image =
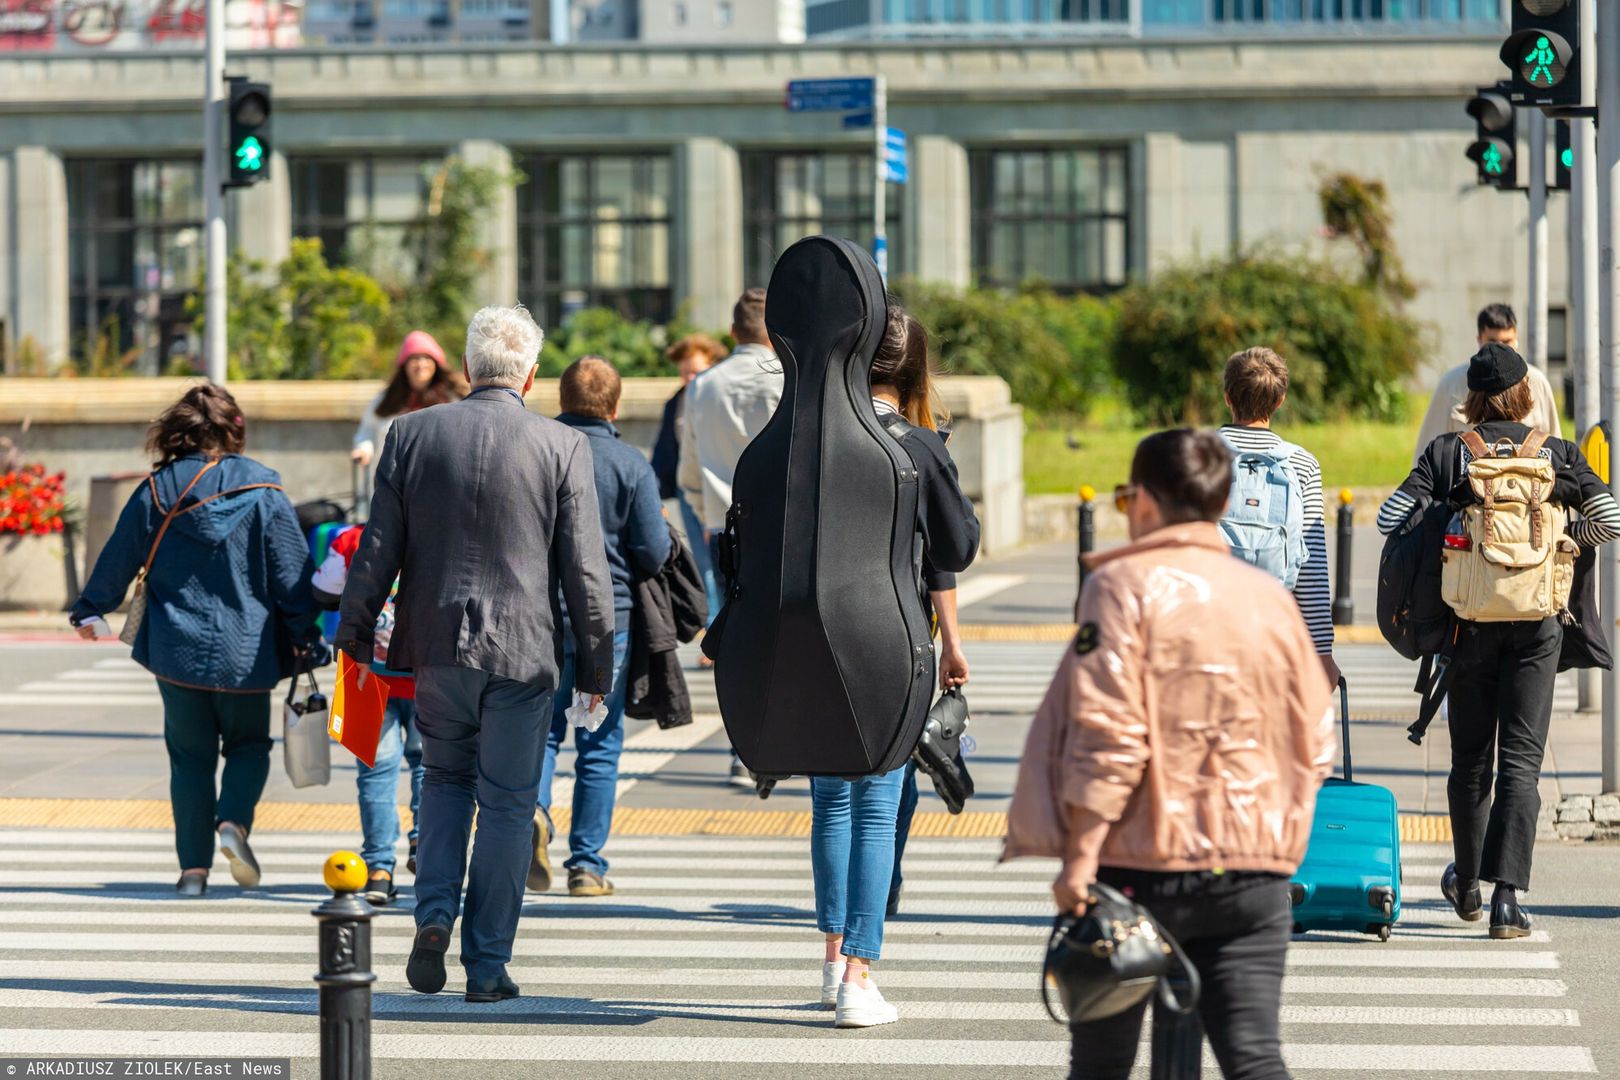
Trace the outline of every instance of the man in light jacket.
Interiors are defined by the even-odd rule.
[[[1464,363],[1444,373],[1437,385],[1419,432],[1414,455],[1414,465],[1434,440],[1445,433],[1458,434],[1470,428],[1463,410],[1468,394],[1467,381],[1469,362]],[[1550,381],[1540,369],[1531,366],[1528,378],[1534,406],[1524,422],[1534,430],[1543,431],[1554,438],[1562,438],[1560,413]],[[1517,351],[1518,343],[1515,313],[1508,304],[1494,303],[1481,310],[1477,318],[1477,342],[1482,347],[1491,342],[1497,342]]]
[[[735,469],[744,450],[774,414],[782,396],[784,381],[782,365],[772,349],[765,323],[766,289],[756,287],[745,290],[735,306],[731,333],[738,345],[726,360],[695,378],[687,389],[687,402],[681,425],[680,454],[677,479],[683,495],[699,514],[718,579],[721,575],[717,541],[725,527]],[[753,780],[736,755],[732,755],[730,782],[752,788]],[[728,585],[722,581],[719,586],[723,597]]]
[[[532,386],[543,333],[523,308],[486,307],[469,324],[464,365],[473,390],[465,401],[400,416],[389,431],[379,462],[374,503],[342,597],[336,645],[368,670],[376,620],[397,576],[396,628],[388,652],[388,667],[415,673],[424,762],[415,911],[417,933],[405,974],[414,990],[433,994],[445,985],[444,956],[458,911],[475,808],[479,832],[471,853],[461,951],[469,1001],[492,1002],[517,996],[518,988],[507,975],[529,861],[531,826],[563,649],[557,584],[566,601],[574,638],[575,688],[599,700],[611,688],[615,601],[599,519],[591,453],[585,435],[527,410],[523,398]]]
[[[1103,881],[1143,903],[1182,945],[1203,979],[1202,1020],[1224,1075],[1287,1080],[1279,1045],[1281,984],[1292,925],[1288,885],[1305,854],[1317,792],[1334,755],[1328,682],[1296,603],[1275,577],[1233,559],[1217,525],[1229,498],[1232,457],[1216,434],[1185,429],[1152,435],[1137,447],[1130,483],[1116,491],[1116,504],[1127,514],[1132,544],[1089,557],[1077,632],[1028,734],[1009,816],[1004,858],[1038,856],[1064,860],[1052,890],[1059,910],[1080,914],[1093,881]],[[1074,1078],[1124,1080],[1132,1071],[1147,999],[1108,1019],[1072,1025]]]

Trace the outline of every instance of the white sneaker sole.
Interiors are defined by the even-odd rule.
[[[222,841],[219,848],[228,861],[231,876],[238,885],[245,888],[253,888],[259,886],[261,879],[261,873],[240,856],[233,846]]]
[[[897,1011],[877,1012],[862,1011],[842,1013],[838,1015],[835,1022],[837,1028],[864,1028],[884,1025],[897,1022],[898,1018]]]

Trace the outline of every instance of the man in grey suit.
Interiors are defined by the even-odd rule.
[[[591,453],[584,434],[528,411],[522,398],[532,386],[543,333],[523,308],[486,307],[470,320],[464,363],[473,391],[465,401],[404,415],[392,425],[379,460],[371,514],[342,595],[337,645],[368,671],[376,619],[397,577],[396,624],[388,654],[389,668],[414,671],[424,762],[416,884],[416,936],[406,973],[413,989],[434,994],[445,984],[444,957],[459,907],[475,806],[479,825],[467,875],[461,954],[469,1001],[493,1002],[519,994],[507,974],[528,868],[531,826],[562,653],[560,592],[575,636],[576,688],[597,703],[612,686],[614,596],[599,519]]]

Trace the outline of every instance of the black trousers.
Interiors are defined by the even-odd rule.
[[[1198,1014],[1226,1080],[1291,1080],[1281,1055],[1280,1018],[1281,991],[1292,920],[1286,877],[1254,873],[1151,873],[1103,868],[1098,877],[1143,903],[1182,945],[1203,981]],[[1124,1013],[1094,1022],[1072,1025],[1072,1058],[1070,1080],[1127,1080],[1134,1064],[1148,1002]]]
[[[1555,617],[1537,622],[1464,624],[1454,661],[1457,671],[1449,694],[1448,721],[1453,754],[1447,790],[1458,875],[1465,880],[1481,880],[1529,889],[1532,857],[1541,802],[1538,787],[1550,722],[1563,628]]]

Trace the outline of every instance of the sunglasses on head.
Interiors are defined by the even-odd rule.
[[[1117,511],[1121,513],[1127,513],[1131,504],[1140,490],[1137,484],[1124,484],[1116,486],[1114,493],[1114,504]]]

